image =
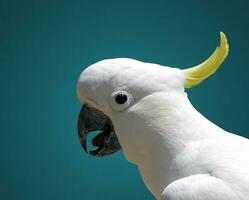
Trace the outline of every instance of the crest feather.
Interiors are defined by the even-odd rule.
[[[229,50],[229,48],[226,36],[223,32],[220,32],[220,46],[216,48],[216,49],[209,58],[202,63],[194,67],[186,69],[183,70],[186,77],[186,79],[184,85],[185,88],[189,88],[194,86],[198,84],[214,73],[225,59],[227,57]]]

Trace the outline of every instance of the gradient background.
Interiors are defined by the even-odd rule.
[[[230,45],[230,55],[218,72],[202,84],[188,91],[190,99],[197,109],[209,119],[227,130],[244,136],[249,137],[249,39],[249,0],[231,0],[199,1],[200,0],[176,1],[157,0],[151,1],[96,1],[92,0],[70,1],[50,1],[46,0],[38,1],[4,1],[0,0],[0,70],[1,102],[0,165],[0,199],[15,200],[28,200],[59,199],[64,200],[131,199],[154,199],[144,185],[135,166],[126,161],[121,152],[107,158],[97,159],[84,154],[79,144],[76,132],[76,123],[78,112],[81,106],[77,100],[75,92],[76,83],[79,75],[86,66],[105,58],[128,57],[170,66],[178,66],[182,68],[197,64],[206,59],[219,43],[219,31],[224,31],[227,35]]]

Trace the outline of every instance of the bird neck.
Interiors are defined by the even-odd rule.
[[[155,158],[158,159],[162,158],[168,160],[172,159],[184,149],[188,143],[212,137],[215,137],[215,134],[219,128],[198,112],[192,105],[188,99],[186,93],[160,93],[148,96],[147,96],[131,108],[129,112],[131,120],[128,129],[130,138],[123,142],[123,150],[128,160],[138,165],[144,165],[147,161],[151,163],[151,159]]]

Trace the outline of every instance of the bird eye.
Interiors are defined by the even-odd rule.
[[[132,95],[125,91],[121,90],[122,91],[117,91],[113,93],[112,92],[111,99],[111,105],[113,109],[117,111],[121,111],[125,109],[129,106],[132,101]]]
[[[120,94],[116,96],[115,99],[116,103],[119,104],[124,104],[128,99],[126,95],[124,94]]]

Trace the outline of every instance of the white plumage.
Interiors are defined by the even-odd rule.
[[[157,199],[166,200],[249,200],[249,140],[225,131],[208,120],[197,111],[190,103],[184,90],[184,83],[186,86],[186,71],[175,68],[166,67],[154,64],[146,63],[130,59],[121,58],[101,61],[87,68],[80,76],[77,88],[78,97],[82,103],[87,103],[106,114],[112,121],[124,154],[129,161],[137,165],[145,184]],[[130,102],[120,107],[114,103],[112,94],[119,91],[125,91],[128,95]]]

